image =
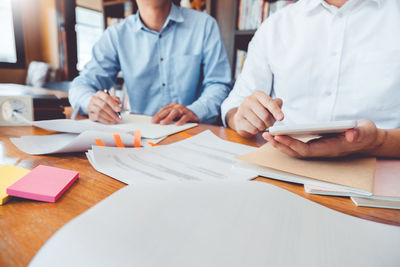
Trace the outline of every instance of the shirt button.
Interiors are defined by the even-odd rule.
[[[343,17],[343,13],[339,12],[338,11],[337,15],[340,19],[341,18]]]
[[[160,60],[161,61],[165,60],[161,57]]]
[[[331,54],[332,56],[336,56],[338,53],[336,51],[332,51]]]
[[[162,86],[165,87],[167,85],[164,83],[162,83]]]
[[[331,96],[332,95],[332,91],[329,91],[329,90],[325,92],[326,97],[327,96]]]
[[[160,40],[162,38],[162,34],[160,34],[159,36]]]

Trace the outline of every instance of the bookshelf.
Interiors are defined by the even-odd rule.
[[[277,10],[289,4],[298,1],[296,0],[218,0],[214,0],[213,3],[215,6],[213,15],[217,20],[221,30],[228,56],[232,69],[232,74],[234,78],[237,77],[237,73],[238,69],[237,62],[244,62],[244,58],[243,60],[238,59],[237,56],[243,57],[248,48],[248,46],[262,20],[268,18],[271,8],[274,12]],[[247,10],[243,7],[247,5],[251,7],[251,11],[247,13],[247,16],[253,18],[252,10],[255,11],[260,20],[258,24],[250,23],[243,23],[243,14],[245,14]],[[253,7],[254,3],[257,7]],[[256,5],[258,5],[263,5],[260,7]]]

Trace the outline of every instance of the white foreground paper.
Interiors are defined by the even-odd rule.
[[[79,134],[73,134],[69,133],[38,136],[24,136],[17,138],[10,138],[11,142],[20,150],[28,154],[35,155],[39,155],[57,153],[82,152],[91,149],[93,145],[96,145],[95,139],[101,139],[103,143],[107,146],[115,147],[116,145],[113,135],[115,133],[106,132],[86,131]],[[125,146],[133,146],[134,140],[133,135],[125,133],[119,133],[121,139]],[[141,142],[143,146],[148,146],[148,142],[156,143],[160,142],[163,138],[157,139],[150,139],[142,138]]]
[[[89,131],[118,132],[133,133],[134,130],[141,130],[142,137],[154,139],[160,138],[166,136],[195,127],[198,123],[187,123],[181,126],[177,126],[173,124],[165,125],[155,124],[151,123],[151,116],[132,114],[122,114],[123,119],[121,123],[113,125],[108,125],[88,120],[81,120],[61,119],[37,121],[28,121],[22,117],[19,118],[31,125],[48,130],[69,133],[81,133],[85,131]]]
[[[136,149],[128,148],[124,149],[108,147],[94,147],[86,153],[89,161],[96,170],[123,182],[129,184],[144,182],[177,181],[207,181],[230,180],[248,180],[259,176],[255,172],[244,169],[238,169],[233,166],[237,161],[235,156],[253,151],[255,147],[248,146],[223,140],[216,136],[210,131],[205,131],[197,135],[179,142],[168,145]]]
[[[110,196],[60,229],[40,250],[30,263],[30,267],[63,266],[130,266],[151,267],[155,266],[172,267],[212,267],[319,266],[400,266],[400,227],[391,226],[360,219],[334,211],[272,185],[260,182],[239,182],[237,183],[162,183],[150,185],[128,186]]]

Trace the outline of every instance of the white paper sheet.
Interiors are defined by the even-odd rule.
[[[128,186],[110,196],[60,229],[40,250],[30,263],[30,267],[63,266],[130,266],[151,267],[155,266],[172,267],[225,267],[305,266],[309,267],[354,266],[400,266],[400,227],[391,226],[360,219],[331,210],[287,191],[269,184],[258,182],[239,182],[237,183],[162,183],[150,185]]]
[[[122,114],[123,119],[121,123],[114,125],[108,125],[88,120],[81,120],[61,119],[37,121],[28,121],[24,118],[20,116],[20,119],[29,124],[34,126],[48,130],[69,133],[81,133],[85,131],[121,132],[128,133],[133,133],[134,130],[141,130],[142,137],[154,139],[163,137],[182,131],[192,128],[198,125],[197,123],[187,123],[181,126],[177,126],[173,124],[168,125],[152,124],[151,121],[151,116],[132,114]]]
[[[228,180],[248,180],[259,176],[255,172],[243,169],[237,169],[232,166],[237,162],[235,156],[245,153],[248,153],[257,148],[223,140],[214,135],[211,131],[205,131],[195,136],[173,144],[146,148],[134,149],[127,148],[125,149],[105,147],[95,147],[87,153],[89,161],[96,170],[123,182],[129,184],[144,182],[177,181],[205,181]]]
[[[104,144],[112,147],[116,146],[113,135],[115,133],[106,132],[86,131],[79,134],[74,134],[70,133],[38,136],[24,136],[17,138],[10,138],[10,141],[19,149],[27,154],[36,155],[58,153],[81,152],[91,149],[93,145],[96,145],[95,139],[101,139]],[[121,139],[125,146],[133,146],[134,139],[133,135],[125,133],[119,133]],[[156,143],[160,142],[163,138],[155,139],[150,139],[142,138],[141,142],[143,146],[148,146],[148,142]]]

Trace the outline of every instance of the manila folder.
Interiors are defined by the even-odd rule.
[[[267,143],[251,153],[236,157],[246,162],[264,167],[298,175],[322,181],[351,187],[367,191],[372,193],[373,189],[374,177],[376,165],[376,158],[372,157],[365,158],[357,157],[350,157],[330,159],[299,159],[291,157],[274,148],[271,144]]]

